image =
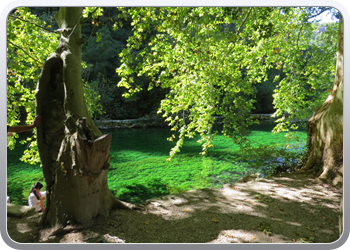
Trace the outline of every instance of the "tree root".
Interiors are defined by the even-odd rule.
[[[87,226],[67,226],[64,228],[60,228],[52,231],[49,235],[50,236],[59,235],[57,234],[64,233],[77,230],[81,230],[87,228]]]

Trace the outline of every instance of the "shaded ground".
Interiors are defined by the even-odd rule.
[[[338,217],[342,190],[323,184],[318,184],[311,173],[296,172],[275,177],[242,183],[237,183],[233,186],[226,185],[223,189],[210,189],[194,190],[150,200],[144,205],[136,206],[128,204],[134,210],[120,210],[112,211],[109,217],[99,216],[82,228],[68,229],[50,236],[51,231],[47,229],[42,229],[37,226],[38,215],[25,216],[22,218],[8,217],[8,234],[15,242],[70,243],[100,243],[104,242],[149,243],[289,243],[311,242],[320,243],[328,243],[336,241],[339,237]]]

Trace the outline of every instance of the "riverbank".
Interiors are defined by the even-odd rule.
[[[95,122],[96,126],[100,129],[114,129],[135,128],[158,127],[167,127],[168,125],[164,120],[164,119],[159,117],[157,118],[142,118],[136,119],[114,120],[96,120]],[[275,114],[250,114],[250,116],[260,121],[261,122],[274,122],[278,119],[273,115]],[[219,116],[215,116],[216,120],[216,123],[220,123],[222,119],[223,118]],[[291,121],[293,122],[297,122],[301,120],[299,120],[295,119]],[[303,120],[307,122],[308,119]]]

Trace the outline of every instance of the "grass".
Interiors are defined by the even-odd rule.
[[[7,150],[7,195],[9,196],[12,203],[21,204],[27,204],[27,199],[31,186],[37,181],[45,183],[43,177],[42,170],[39,165],[32,165],[24,163],[19,160],[24,151],[26,146],[18,143],[15,150]]]
[[[111,164],[109,169],[108,180],[109,188],[119,199],[130,202],[143,202],[147,199],[192,189],[219,187],[226,183],[234,183],[242,177],[242,172],[260,173],[266,175],[274,173],[276,169],[283,167],[287,169],[295,164],[306,141],[306,132],[300,132],[300,141],[295,140],[288,141],[284,133],[274,134],[270,132],[273,125],[269,124],[252,126],[249,138],[258,149],[247,152],[246,161],[240,163],[239,147],[233,144],[231,140],[220,135],[215,138],[213,145],[206,156],[200,156],[201,146],[196,142],[198,138],[185,141],[180,153],[170,162],[166,161],[170,150],[175,144],[166,140],[172,133],[166,128],[129,129],[113,131],[111,150]],[[20,155],[25,150],[24,146],[20,145],[13,151],[8,151],[8,167],[7,178],[8,188],[7,192],[13,203],[26,204],[30,187],[36,181],[44,182],[41,169],[38,165],[33,166],[19,161]],[[286,149],[286,145],[295,145],[297,149]]]

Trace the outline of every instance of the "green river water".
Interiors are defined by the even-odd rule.
[[[108,185],[113,194],[122,200],[130,202],[142,202],[150,198],[192,189],[211,187],[220,187],[226,183],[234,183],[242,177],[242,173],[252,172],[266,175],[271,168],[288,163],[295,162],[291,157],[305,148],[307,133],[302,129],[298,132],[299,140],[289,140],[285,137],[285,133],[275,134],[270,133],[275,123],[264,123],[250,127],[249,139],[254,146],[262,145],[256,152],[265,152],[263,161],[254,154],[247,154],[242,163],[239,152],[239,147],[230,140],[221,135],[217,135],[213,143],[214,147],[209,150],[207,155],[203,156],[199,154],[202,150],[201,145],[196,142],[199,138],[195,138],[186,140],[180,152],[170,162],[166,160],[169,156],[170,149],[176,144],[165,139],[171,136],[172,132],[167,128],[124,129],[109,131],[101,131],[105,133],[112,133],[111,160],[108,177]],[[44,182],[40,165],[32,165],[21,162],[19,159],[26,146],[18,144],[16,149],[7,153],[7,194],[13,203],[26,204],[29,190],[32,184],[37,181]],[[298,148],[280,151],[288,145]]]

